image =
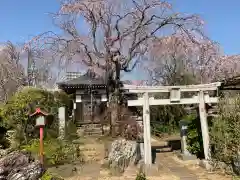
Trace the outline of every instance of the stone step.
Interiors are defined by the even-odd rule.
[[[83,129],[103,129],[100,127],[80,127]]]
[[[83,128],[101,128],[101,124],[88,124],[86,125],[82,125]]]
[[[102,135],[102,132],[84,132],[84,134],[89,136],[94,135]]]
[[[90,128],[94,127],[97,127],[98,128],[102,126],[101,124],[83,124],[79,122],[76,122],[76,125],[79,127],[83,128],[87,128],[92,127]]]
[[[101,128],[78,128],[78,130],[83,131],[101,131],[103,129]]]
[[[88,131],[101,131],[101,128],[86,128],[83,130]]]
[[[99,128],[81,128],[85,131],[101,131],[103,129]]]
[[[84,134],[82,135],[92,136],[96,136],[94,135],[101,136],[102,134],[102,129],[100,124],[86,124],[88,125],[83,125],[80,127],[78,127],[78,131],[82,133]]]
[[[97,132],[101,133],[102,131],[99,129],[85,129],[84,132]]]
[[[102,134],[102,132],[100,131],[84,131],[84,134]]]
[[[102,135],[102,133],[96,132],[87,132],[85,133],[84,134],[84,135],[91,136],[100,135],[98,136]]]

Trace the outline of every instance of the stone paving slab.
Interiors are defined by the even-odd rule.
[[[175,161],[169,156],[168,156],[165,154],[160,153],[160,154],[157,155],[157,162],[155,162],[160,164],[160,166],[165,166],[168,170],[169,168],[170,173],[171,173],[179,178],[179,180],[198,180],[198,177],[193,172],[182,165]]]
[[[179,177],[195,177],[196,175],[191,172],[190,172],[184,168],[182,167],[169,167],[170,171],[174,174]]]
[[[196,177],[180,177],[180,180],[200,180]],[[205,178],[204,180],[206,180]]]

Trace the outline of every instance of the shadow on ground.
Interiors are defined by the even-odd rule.
[[[167,145],[158,146],[154,145],[156,146],[152,146],[152,162],[155,163],[156,159],[156,155],[157,153],[161,153],[170,152],[177,151],[181,150],[181,140],[167,140],[166,143]]]

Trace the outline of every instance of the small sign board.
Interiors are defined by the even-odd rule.
[[[36,126],[45,126],[45,117],[44,116],[40,116],[36,118]]]
[[[170,90],[170,101],[173,102],[179,102],[181,98],[181,93],[180,89],[176,88],[174,88]]]
[[[185,120],[180,120],[179,123],[181,132],[180,130],[180,133],[181,137],[186,136],[187,136],[188,124],[189,123]]]

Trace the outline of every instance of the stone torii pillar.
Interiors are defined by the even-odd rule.
[[[204,155],[206,160],[209,160],[210,158],[210,148],[209,144],[210,140],[209,139],[209,132],[208,128],[207,115],[206,109],[205,98],[208,96],[206,95],[205,95],[203,91],[199,91],[199,113],[201,125],[201,128],[203,141]]]
[[[150,167],[152,163],[152,158],[151,143],[151,139],[150,122],[150,114],[149,101],[149,97],[148,93],[144,93],[143,98],[144,102],[143,107],[143,117],[144,135],[144,159],[145,165]]]

